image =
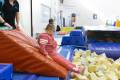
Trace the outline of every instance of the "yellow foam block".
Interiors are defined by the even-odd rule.
[[[89,77],[89,80],[98,80],[98,78],[95,73],[91,73]]]
[[[91,72],[96,72],[97,68],[97,66],[95,65],[89,65],[88,67],[88,71]]]
[[[61,30],[61,32],[65,32],[69,33],[70,31],[74,30],[74,27],[62,27]]]
[[[116,22],[116,26],[119,27],[120,27],[120,20],[117,20]]]
[[[113,67],[119,70],[120,68],[120,63],[113,63],[112,66]]]
[[[118,77],[115,72],[111,71],[107,73],[106,76],[107,80],[119,80]]]
[[[89,80],[86,76],[80,75],[76,75],[76,80]]]

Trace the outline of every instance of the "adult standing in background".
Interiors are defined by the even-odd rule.
[[[49,19],[49,24],[53,25],[54,27],[54,21],[51,17],[51,19]],[[61,30],[59,25],[57,25],[56,30],[56,31],[60,31]]]
[[[0,0],[0,26],[5,26],[12,27],[7,23],[6,23],[4,19],[2,17],[2,7],[4,3],[4,0]]]
[[[13,28],[14,29],[19,28],[19,4],[17,0],[5,0],[5,2],[2,8],[2,12],[4,17],[3,17],[5,21],[6,22],[10,24]],[[15,25],[15,21],[16,19],[16,23]]]

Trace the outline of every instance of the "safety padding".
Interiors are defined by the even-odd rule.
[[[11,80],[37,80],[38,76],[34,74],[30,74],[20,73],[14,73],[13,75],[13,79]]]
[[[62,38],[61,46],[62,45],[70,45],[83,46],[85,45],[85,39],[83,37],[77,36],[72,36],[68,37],[70,36],[66,36]]]
[[[60,49],[59,53],[68,60],[72,61],[72,59],[74,52],[75,47],[70,45],[65,45],[60,47],[61,51]]]
[[[65,79],[57,78],[58,77],[53,78],[49,77],[45,77],[41,76],[40,78],[39,76],[37,80],[63,80]]]
[[[75,36],[84,37],[84,31],[82,30],[75,30],[70,32],[70,36]]]
[[[120,56],[120,43],[116,43],[104,42],[95,42],[97,43],[92,43],[88,45],[88,48],[89,50],[97,52],[97,54],[105,53],[107,57],[111,58],[115,59],[114,60],[119,58]]]
[[[73,45],[79,46],[83,46],[85,43],[85,41],[83,37],[77,36],[71,36],[70,39],[71,37],[70,43]]]
[[[30,74],[20,73],[14,73],[13,78],[12,80],[64,80],[64,79],[56,77],[51,77],[43,76],[39,76],[34,74]]]
[[[65,36],[61,38],[63,39],[62,40],[61,45],[70,45],[71,44],[70,41],[71,38],[69,36]]]
[[[14,71],[15,70],[19,72],[22,72],[33,73],[42,75],[47,76],[52,76],[65,78],[68,72],[66,69],[54,61],[47,58],[43,55],[43,53],[42,49],[39,48],[39,43],[38,45],[37,41],[23,33],[22,31],[15,30],[11,30],[9,31],[0,31],[0,62],[3,63],[13,63],[14,67]]]
[[[61,45],[70,45],[83,46],[86,44],[85,36],[85,32],[82,30],[75,30],[70,32],[70,36],[64,36],[62,39],[62,41]]]
[[[13,67],[12,64],[6,64],[0,63],[0,80],[11,80],[12,78],[13,71]]]

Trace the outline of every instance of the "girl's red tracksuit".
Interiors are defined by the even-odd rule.
[[[54,38],[53,35],[50,35],[46,33],[42,33],[42,35],[41,33],[38,39],[38,43],[40,44],[40,48],[42,48],[44,52],[43,51],[44,55],[48,55],[56,62],[67,69],[68,70],[72,71],[74,69],[72,68],[76,66],[74,65],[69,61],[67,60],[62,56],[58,53],[57,52],[57,43]]]

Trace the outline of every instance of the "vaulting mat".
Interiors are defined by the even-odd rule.
[[[42,50],[40,49],[38,44],[37,41],[23,33],[22,31],[14,30],[10,30],[4,31],[6,30],[1,30],[0,33],[0,63],[12,63],[14,67],[14,70],[20,72],[34,73],[37,74],[47,76],[53,76],[58,77],[65,78],[68,72],[67,70],[52,60],[49,59],[44,56]]]

